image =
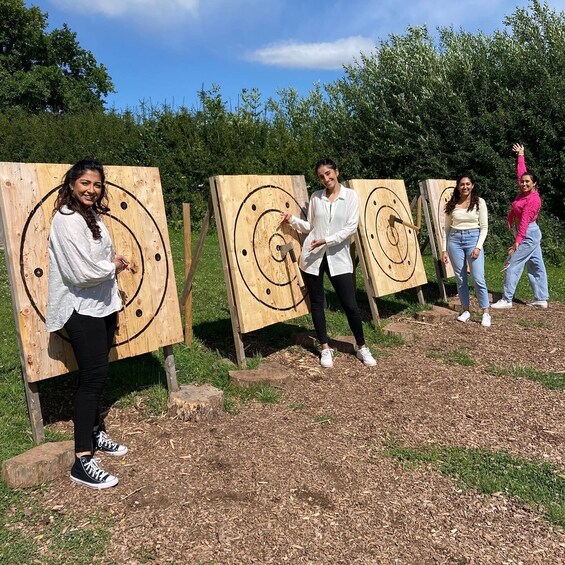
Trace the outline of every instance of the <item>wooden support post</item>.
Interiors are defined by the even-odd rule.
[[[199,262],[205,241],[205,239],[209,229],[210,222],[213,212],[212,202],[210,196],[208,203],[208,209],[203,221],[198,243],[194,256],[191,263],[190,269],[187,275],[180,301],[181,308],[183,308],[188,296],[191,291],[193,281],[197,266]]]
[[[185,279],[186,280],[190,271],[192,261],[191,236],[191,227],[190,204],[183,202],[184,253]],[[189,347],[192,343],[193,338],[192,319],[192,287],[190,287],[182,307],[184,311],[185,320],[184,327],[184,334],[185,344]]]
[[[438,255],[437,248],[435,241],[433,223],[428,204],[429,204],[425,181],[419,183],[422,196],[422,204],[427,227],[428,235],[430,242],[436,275],[441,299],[445,302],[447,302],[447,294],[444,282],[443,272],[443,268],[441,264],[441,259]]]
[[[176,392],[179,390],[176,374],[176,368],[173,353],[173,349],[172,345],[163,347],[163,353],[165,365],[165,369],[167,381],[167,385],[169,393]]]
[[[361,240],[357,232],[355,235],[355,239],[357,254],[363,275],[365,289],[368,298],[374,324],[377,326],[380,322],[380,318],[377,306],[376,305],[375,293],[373,285],[368,272]]]
[[[24,384],[27,404],[31,427],[33,440],[36,445],[43,443],[45,440],[44,427],[37,383],[35,382],[28,382],[24,376]]]
[[[212,203],[217,211],[217,220],[216,222],[219,238],[220,249],[227,289],[228,302],[232,327],[237,365],[242,368],[246,367],[246,358],[242,334],[240,330],[240,324],[236,305],[235,294],[229,274],[230,268],[228,251],[224,226],[221,216],[221,209],[218,200],[217,188],[214,177],[210,177],[210,191]]]

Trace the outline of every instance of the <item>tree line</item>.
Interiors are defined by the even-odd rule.
[[[541,178],[543,249],[551,262],[558,263],[565,258],[564,233],[565,218],[563,182],[565,175],[565,15],[536,0],[506,17],[501,28],[489,35],[441,27],[435,36],[425,27],[412,27],[381,42],[375,49],[344,69],[343,78],[326,85],[315,85],[309,94],[301,97],[293,88],[280,90],[277,98],[264,100],[257,89],[243,90],[233,105],[223,98],[220,85],[199,92],[199,103],[192,108],[141,104],[131,111],[104,110],[103,97],[114,88],[105,68],[82,49],[70,29],[46,31],[47,17],[36,8],[26,8],[21,0],[0,0],[0,161],[73,162],[88,154],[108,164],[159,167],[170,222],[180,222],[183,202],[190,202],[196,228],[205,211],[208,197],[208,177],[219,174],[304,174],[312,190],[318,186],[312,168],[319,156],[330,156],[339,164],[343,178],[404,178],[410,197],[418,192],[418,181],[427,178],[453,178],[462,171],[473,173],[489,208],[491,228],[486,252],[503,254],[510,240],[504,225],[506,213],[517,190],[512,142],[525,144],[528,165]]]

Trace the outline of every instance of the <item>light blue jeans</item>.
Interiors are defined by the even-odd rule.
[[[549,298],[547,275],[542,255],[541,244],[542,234],[536,222],[531,222],[527,229],[526,236],[517,249],[509,258],[505,271],[503,296],[505,300],[512,301],[517,286],[523,272],[524,267],[527,265],[528,278],[535,298],[535,300],[548,300]]]
[[[484,267],[484,253],[481,248],[479,256],[475,259],[471,259],[471,253],[476,247],[479,235],[479,228],[468,230],[461,230],[451,229],[448,237],[447,250],[455,275],[459,297],[461,304],[465,309],[469,308],[470,300],[469,293],[467,269],[467,263],[469,264],[474,284],[475,291],[481,310],[489,307],[488,293],[485,280]]]

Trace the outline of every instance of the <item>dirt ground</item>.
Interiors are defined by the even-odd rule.
[[[426,466],[411,471],[382,453],[391,441],[408,446],[435,444],[500,450],[565,467],[565,392],[551,391],[530,380],[489,376],[484,369],[490,362],[502,367],[521,365],[544,370],[565,371],[565,351],[561,332],[565,327],[565,305],[552,304],[548,310],[532,310],[523,304],[506,311],[493,311],[493,327],[483,329],[476,320],[463,325],[455,321],[432,326],[412,322],[419,337],[415,344],[381,349],[376,369],[367,369],[354,356],[339,354],[332,369],[321,370],[314,352],[292,346],[268,356],[289,368],[294,379],[284,386],[278,405],[248,404],[209,423],[185,423],[165,417],[148,419],[136,409],[112,410],[107,420],[108,433],[128,445],[130,452],[121,460],[104,457],[103,466],[121,479],[117,488],[97,492],[72,484],[65,474],[48,489],[35,494],[43,504],[76,516],[77,526],[87,527],[89,514],[99,513],[112,521],[112,538],[104,560],[120,563],[236,564],[259,563],[368,564],[565,563],[565,533],[551,527],[537,511],[506,497],[462,490],[455,481]],[[450,364],[429,355],[465,349],[477,364],[470,367]]]

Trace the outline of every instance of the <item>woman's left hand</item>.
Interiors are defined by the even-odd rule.
[[[310,249],[311,251],[326,244],[326,240],[324,239],[320,239],[316,240],[313,240],[311,243]]]
[[[473,259],[477,259],[480,254],[480,250],[479,248],[475,248],[471,253],[471,258]]]

